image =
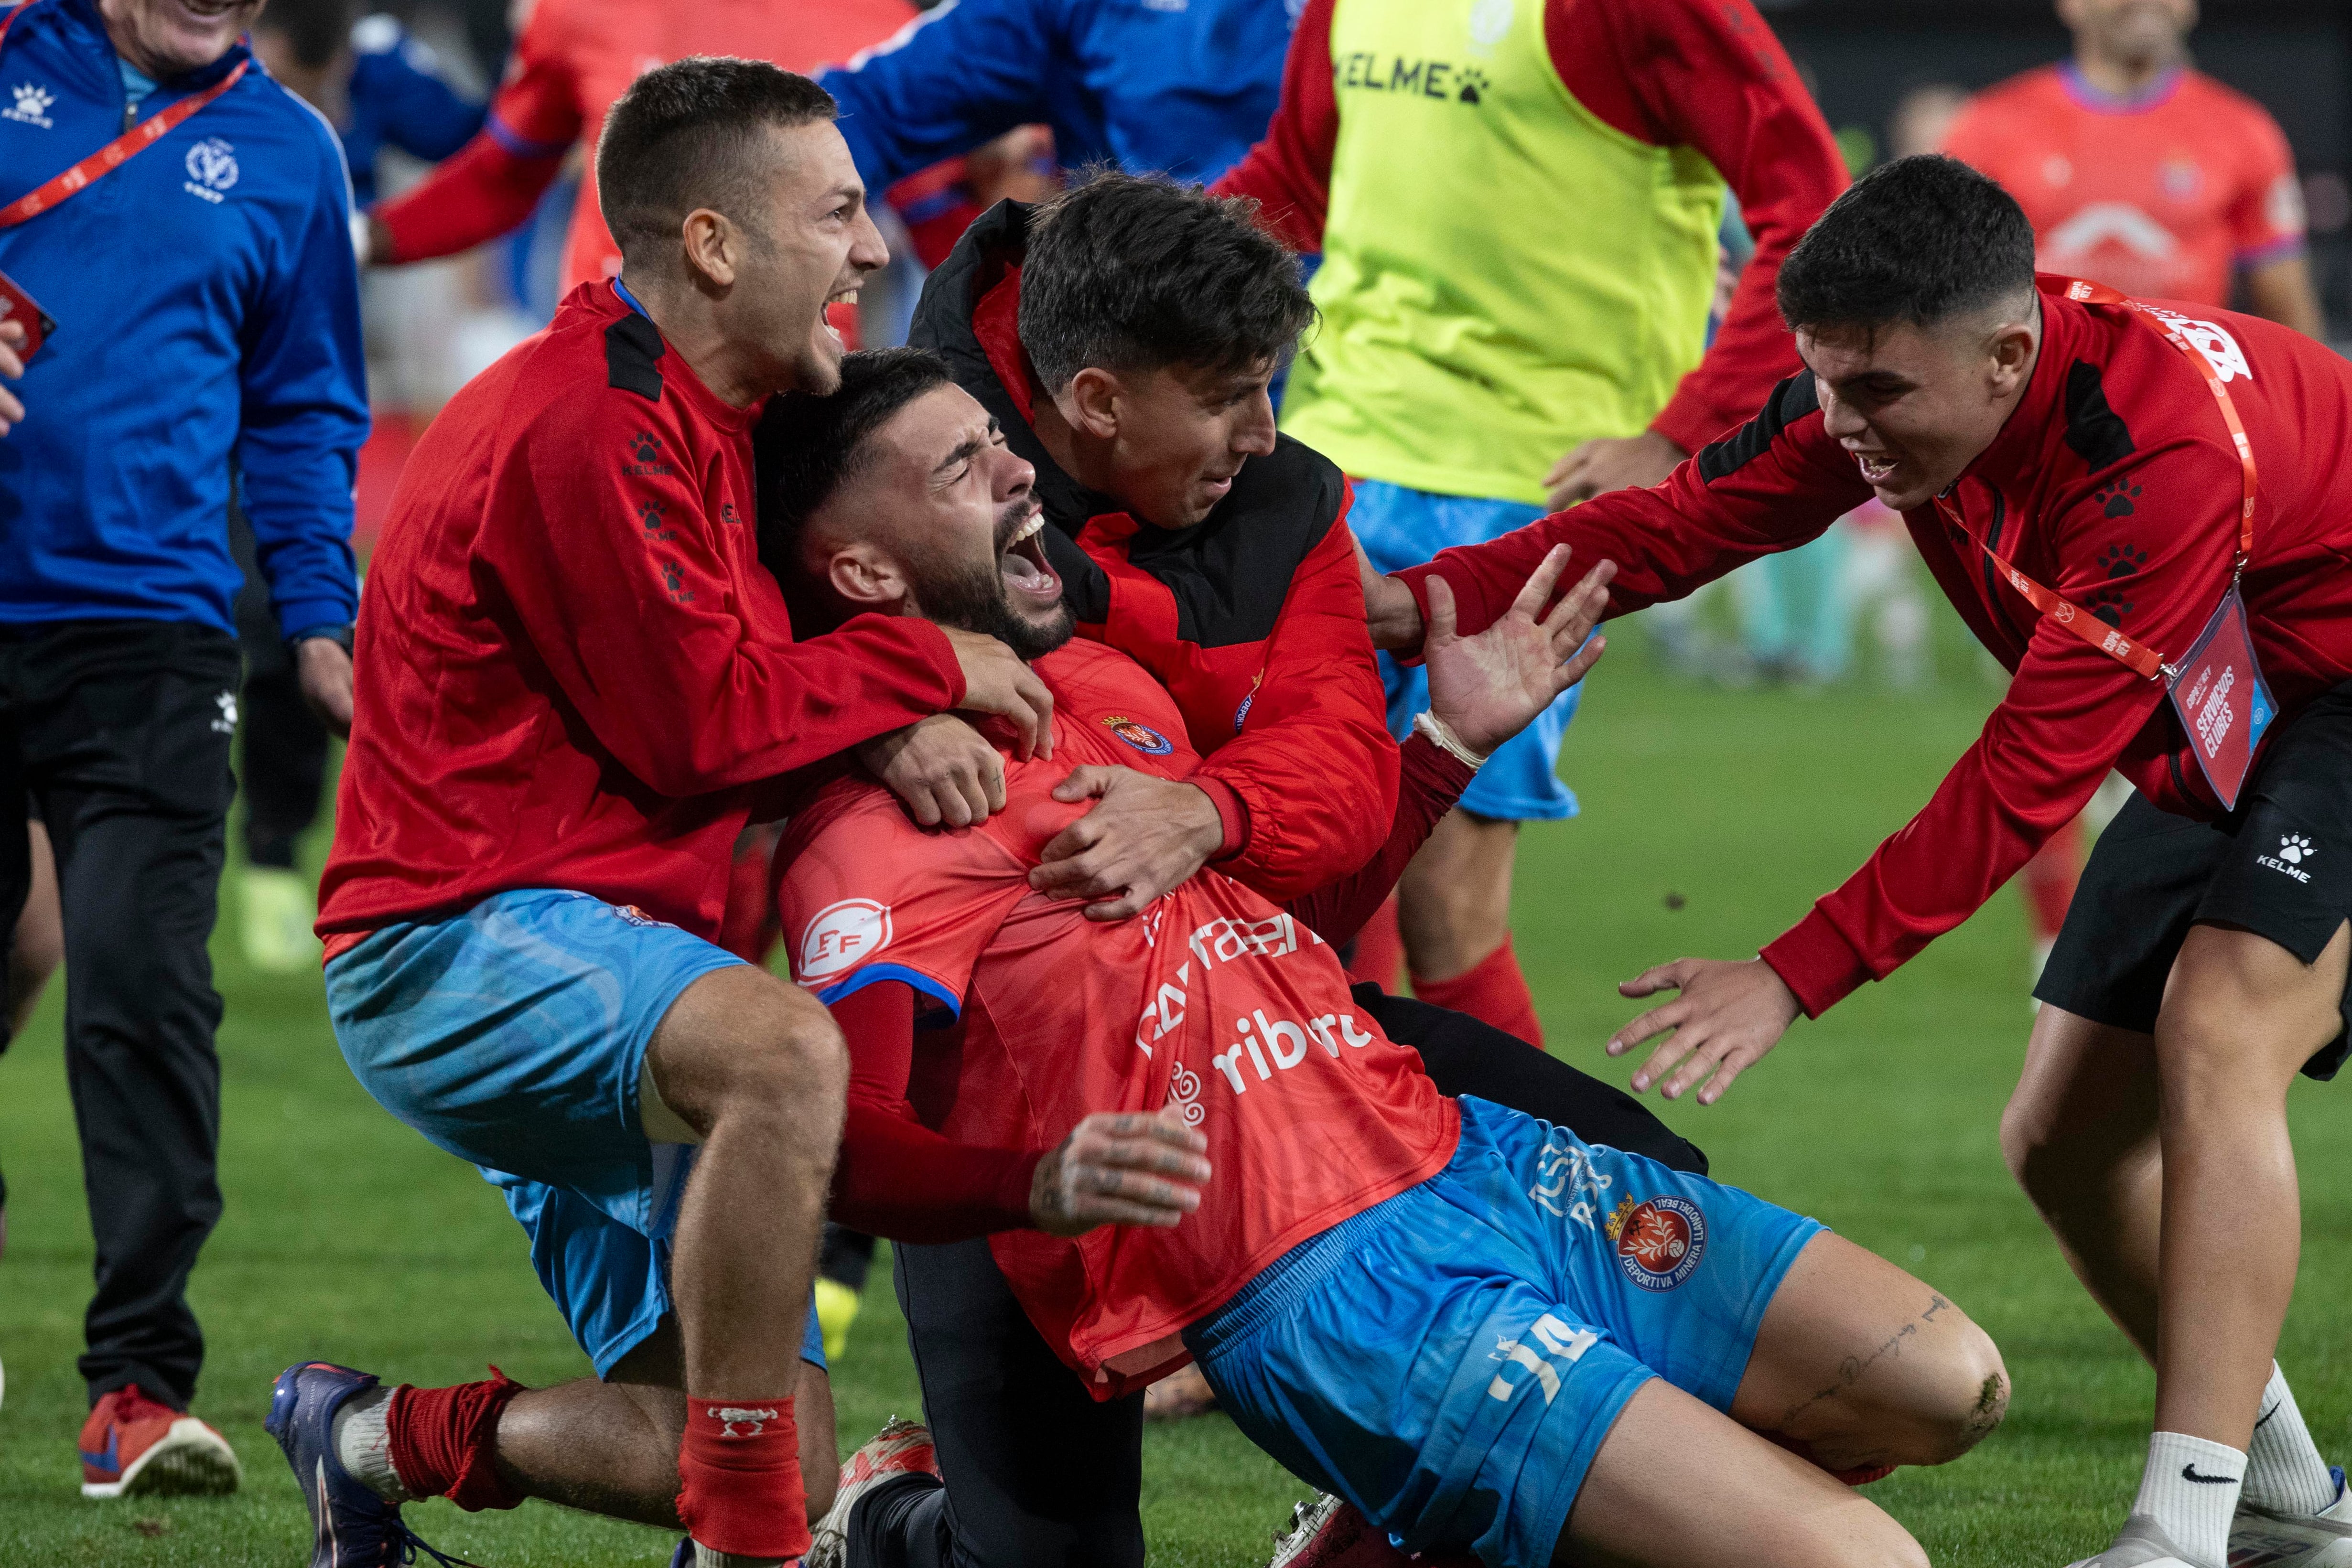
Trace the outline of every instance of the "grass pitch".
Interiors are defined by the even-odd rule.
[[[215,946],[224,994],[226,1216],[194,1281],[211,1353],[196,1409],[224,1428],[246,1462],[244,1491],[225,1500],[84,1502],[72,1443],[85,1406],[75,1370],[90,1258],[59,1046],[61,986],[0,1066],[0,1155],[11,1184],[10,1247],[0,1265],[0,1352],[9,1380],[0,1416],[0,1564],[297,1564],[303,1561],[304,1511],[262,1426],[271,1375],[296,1357],[324,1356],[428,1385],[478,1376],[486,1361],[532,1385],[582,1375],[585,1365],[532,1276],[520,1235],[489,1186],[375,1108],[349,1078],[329,1034],[317,980],[256,977],[225,940]],[[1710,1152],[1717,1176],[1811,1213],[1912,1270],[1972,1312],[2001,1343],[2017,1386],[2008,1426],[1957,1467],[1900,1473],[1872,1491],[1950,1568],[2060,1565],[2105,1543],[2137,1481],[2152,1378],[2079,1290],[2000,1165],[1995,1126],[2027,1034],[2021,921],[2011,894],[1901,972],[1793,1033],[1717,1107],[1670,1106],[1664,1114]],[[1557,1052],[1621,1083],[1632,1066],[1601,1058],[1599,1043],[1630,1011],[1610,987],[1649,963],[1683,955],[1746,955],[1790,923],[1925,799],[1996,695],[1967,657],[1948,657],[1946,684],[1918,698],[1847,687],[1823,695],[1695,690],[1653,674],[1637,636],[1622,636],[1570,736],[1567,769],[1585,804],[1582,821],[1527,832],[1519,881],[1518,942]],[[2311,1427],[2334,1459],[2352,1458],[2352,1369],[2340,1303],[2352,1281],[2352,1105],[2327,1086],[2300,1083],[2293,1099],[2305,1191],[2304,1276],[2281,1353]],[[1265,1563],[1269,1533],[1307,1490],[1213,1417],[1150,1434],[1145,1507],[1154,1563],[1242,1568]],[[442,1548],[502,1568],[667,1563],[674,1537],[531,1505],[513,1513],[468,1516],[438,1500],[411,1509],[414,1525]],[[919,1406],[889,1290],[878,1280],[835,1379],[845,1445]],[[1661,1474],[1654,1506],[1668,1511],[1708,1478]]]

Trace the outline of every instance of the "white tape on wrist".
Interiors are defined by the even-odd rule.
[[[1414,720],[1413,728],[1444,750],[1474,770],[1481,768],[1492,754],[1480,754],[1468,747],[1447,724],[1430,711],[1423,711]]]

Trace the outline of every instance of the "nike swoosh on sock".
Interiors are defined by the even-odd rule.
[[[2192,1463],[2184,1465],[2181,1473],[2184,1479],[2198,1484],[2237,1484],[2242,1478],[2200,1474]]]

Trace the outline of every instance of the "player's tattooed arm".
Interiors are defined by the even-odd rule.
[[[1031,1211],[1035,1228],[1058,1236],[1076,1237],[1107,1223],[1171,1228],[1201,1205],[1201,1187],[1211,1176],[1205,1138],[1173,1117],[1136,1113],[1097,1113],[1086,1117],[1059,1145],[1039,1163],[1032,1181]]]

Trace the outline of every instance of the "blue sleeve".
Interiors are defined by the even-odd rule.
[[[350,540],[358,451],[368,435],[369,420],[349,190],[340,153],[322,121],[317,128],[315,193],[292,232],[279,237],[273,266],[245,320],[242,337],[242,404],[237,455],[242,504],[256,538],[258,560],[282,632],[288,638],[353,620],[358,591]]]
[[[374,100],[386,141],[415,157],[435,163],[455,154],[483,127],[488,106],[467,102],[437,76],[410,59],[411,47],[406,45],[359,57],[351,89],[355,97],[364,93]]]
[[[856,68],[829,69],[817,78],[840,103],[839,127],[869,188],[877,193],[944,158],[962,154],[1021,125],[1055,120],[1046,96],[1047,85],[1059,68],[1058,14],[1069,8],[1070,0],[944,0],[888,43],[869,52]]]

